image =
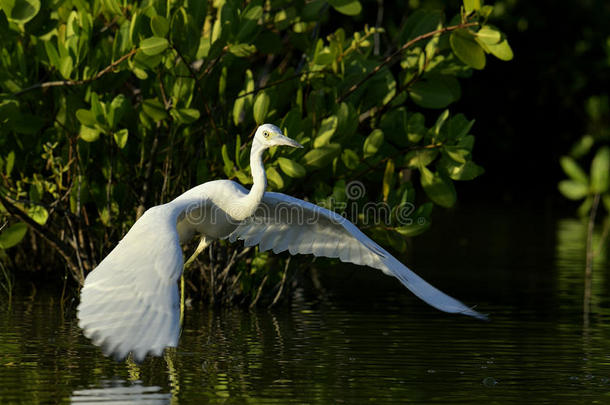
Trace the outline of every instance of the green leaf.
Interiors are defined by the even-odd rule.
[[[265,92],[260,92],[257,96],[254,103],[253,110],[253,114],[256,124],[260,125],[264,122],[267,116],[270,103],[270,96]]]
[[[459,148],[459,147],[448,146],[444,148],[444,152],[445,152],[447,156],[457,163],[461,164],[465,164],[467,160],[470,155],[470,151],[468,150]]]
[[[593,202],[593,197],[589,195],[582,203],[579,207],[578,206],[577,212],[580,217],[583,217],[588,216],[592,208]]]
[[[223,161],[225,167],[228,167],[233,168],[233,162],[229,156],[228,151],[227,144],[223,144],[221,148],[221,154]]]
[[[110,104],[108,114],[108,123],[111,129],[114,129],[128,110],[129,108],[129,102],[123,94],[119,94],[114,98]],[[82,120],[81,123],[91,126],[91,125],[84,123]]]
[[[582,157],[588,153],[595,142],[594,138],[590,135],[585,135],[577,141],[573,146],[570,153],[574,158],[578,158]]]
[[[157,122],[166,119],[168,115],[166,111],[163,106],[159,100],[155,98],[156,99],[147,99],[142,102],[142,109],[144,113]]]
[[[266,170],[267,177],[272,187],[278,190],[281,190],[284,186],[284,182],[282,177],[278,171],[273,167],[268,167]]]
[[[574,200],[579,200],[587,196],[588,192],[588,186],[579,182],[571,180],[562,180],[558,185],[559,190],[566,198]]]
[[[467,65],[476,69],[483,69],[485,66],[485,53],[483,49],[475,40],[471,31],[465,29],[461,29],[452,32],[450,36],[450,44],[453,51],[461,61]]]
[[[338,120],[337,116],[333,115],[324,119],[321,124],[319,129],[318,134],[314,141],[314,148],[317,148],[326,144],[328,144],[331,138],[335,132],[338,124]]]
[[[566,174],[573,180],[580,183],[588,186],[589,182],[588,176],[584,171],[573,158],[566,156],[560,157],[560,164]]]
[[[87,142],[93,142],[99,139],[100,134],[100,130],[85,125],[81,125],[79,135],[80,138]]]
[[[470,160],[469,160],[462,164],[458,164],[451,160],[443,160],[444,168],[451,179],[461,181],[471,180],[479,176],[484,173],[484,169]]]
[[[41,225],[45,225],[48,219],[49,215],[47,210],[43,207],[39,205],[34,205],[27,209],[28,216],[34,220],[36,222]]]
[[[425,118],[423,114],[418,112],[411,115],[408,120],[407,129],[407,136],[408,140],[412,143],[416,143],[420,141],[426,133],[425,122]]]
[[[493,45],[498,44],[502,40],[502,36],[501,32],[494,28],[487,25],[484,25],[475,35],[477,41],[485,44],[486,45]]]
[[[170,25],[168,20],[164,17],[156,15],[151,18],[150,23],[151,30],[153,34],[157,37],[161,37],[162,38],[166,36],[169,31]]]
[[[24,238],[28,228],[26,224],[22,222],[14,224],[3,230],[0,234],[0,248],[5,249],[11,248],[16,245]]]
[[[95,117],[97,123],[102,125],[106,123],[104,108],[102,104],[99,100],[98,94],[92,91],[90,100],[91,102],[91,110]]]
[[[472,127],[475,121],[473,120],[467,120],[463,114],[458,114],[453,117],[447,122],[448,135],[449,139],[454,140],[461,141],[465,138]],[[471,148],[466,149],[472,149]]]
[[[170,109],[170,113],[175,120],[179,123],[184,124],[191,124],[199,119],[201,113],[197,109],[183,108],[179,109],[175,108],[171,110]]]
[[[232,117],[233,115],[233,122],[235,126],[238,126],[239,124],[243,119],[243,115],[246,99],[247,98],[242,95],[246,92],[242,90],[238,95],[238,97],[236,98],[234,103]]]
[[[125,147],[128,137],[128,128],[124,128],[114,133],[114,139],[117,145],[121,150]]]
[[[60,59],[59,70],[60,74],[66,79],[69,79],[73,69],[73,61],[70,55],[65,55]]]
[[[147,38],[140,42],[140,49],[145,55],[152,56],[157,55],[165,51],[169,45],[169,41],[165,38],[159,37],[154,36],[154,37]]]
[[[434,161],[438,155],[439,151],[435,148],[436,149],[419,149],[410,151],[405,155],[404,162],[406,166],[411,168],[424,167],[428,165]]]
[[[40,10],[41,5],[40,0],[0,0],[0,7],[4,12],[8,20],[16,23],[25,24],[36,16]]]
[[[320,38],[317,43],[315,54],[313,62],[317,65],[324,66],[329,65],[335,61],[336,54],[328,47],[323,46],[323,42]]]
[[[479,10],[481,7],[481,0],[465,0],[463,1],[465,12],[466,10],[466,14],[470,14],[471,12]]]
[[[390,192],[393,188],[394,182],[394,177],[395,165],[393,160],[389,159],[386,164],[386,168],[385,168],[382,185],[383,202],[387,202]]]
[[[453,182],[438,173],[433,173],[425,167],[419,167],[421,175],[420,178],[422,187],[431,200],[438,205],[445,207],[450,207],[454,205],[457,197]]]
[[[250,56],[256,52],[256,46],[252,44],[242,43],[238,43],[240,44],[233,44],[229,45],[229,49],[228,47],[229,52],[238,57],[242,57],[242,58]]]
[[[290,159],[283,157],[278,157],[277,161],[281,169],[284,173],[290,177],[295,178],[300,178],[306,176],[306,170],[303,166],[296,162]]]
[[[404,237],[412,237],[421,234],[427,230],[431,226],[431,221],[427,220],[423,217],[419,217],[409,225],[404,225],[393,229]]]
[[[595,155],[591,164],[591,191],[594,193],[598,193],[602,194],[609,190],[610,179],[610,147],[606,146],[600,148]]]
[[[346,149],[342,152],[341,159],[342,161],[346,167],[350,170],[355,170],[358,166],[360,162],[360,159],[357,153],[350,149]]]
[[[480,8],[479,13],[479,15],[484,19],[486,19],[492,14],[493,10],[493,6],[489,5],[484,5]]]
[[[353,16],[360,14],[362,10],[362,7],[359,0],[328,0],[328,3],[336,10],[341,13],[346,15]]]
[[[364,142],[363,146],[363,150],[364,158],[367,158],[376,154],[379,149],[383,143],[384,137],[383,131],[379,129],[374,129],[367,137]]]
[[[84,125],[89,127],[93,127],[95,126],[97,122],[96,118],[94,114],[91,110],[79,109],[78,109],[75,114],[79,122]]]
[[[514,55],[511,47],[506,39],[505,39],[500,42],[496,44],[490,45],[492,44],[486,44],[486,51],[492,54],[499,59],[504,61],[508,61],[513,59]]]
[[[6,157],[5,160],[5,172],[7,176],[10,176],[12,171],[14,167],[15,159],[15,153],[14,151],[10,151]]]
[[[306,166],[314,168],[321,168],[326,166],[331,163],[334,158],[340,154],[341,150],[341,145],[336,143],[331,143],[318,148],[314,149],[305,154],[302,159],[303,162]]]
[[[48,41],[44,41],[44,45],[50,64],[57,69],[59,69],[60,63],[60,58],[58,52],[56,48],[53,44],[51,40],[46,40]]]
[[[426,108],[438,109],[445,108],[450,104],[458,100],[461,96],[461,92],[459,82],[455,78],[447,76],[432,76],[427,79],[418,81],[409,87],[409,93],[414,102],[421,107]]]

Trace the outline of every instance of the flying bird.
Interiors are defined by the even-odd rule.
[[[178,282],[184,266],[181,244],[187,242],[198,232],[202,236],[195,255],[202,251],[215,239],[243,240],[245,246],[258,246],[261,251],[271,250],[276,254],[287,250],[291,254],[311,254],[371,267],[397,278],[414,294],[428,304],[442,311],[467,315],[481,319],[486,317],[429,284],[363,233],[352,223],[341,215],[311,203],[280,193],[265,191],[267,180],[262,158],[264,151],[273,146],[303,147],[297,142],[285,136],[276,125],[264,124],[258,127],[253,139],[250,156],[253,185],[250,190],[235,182],[228,180],[210,181],[192,188],[170,202],[150,208],[138,219],[119,243],[85,279],[78,311],[79,325],[94,344],[101,346],[105,354],[122,360],[131,352],[136,361],[142,361],[147,354],[161,355],[165,347],[177,347],[180,329]]]

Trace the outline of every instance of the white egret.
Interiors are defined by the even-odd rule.
[[[258,128],[253,139],[250,157],[253,187],[249,190],[230,180],[211,181],[195,187],[168,203],[150,208],[136,222],[120,242],[86,278],[78,310],[79,325],[94,344],[102,346],[105,353],[121,360],[131,351],[138,362],[148,354],[160,355],[165,347],[177,345],[180,327],[179,314],[178,280],[183,269],[183,257],[180,244],[190,240],[196,231],[203,235],[195,253],[199,253],[215,239],[243,240],[246,246],[259,245],[260,251],[271,250],[276,253],[287,250],[292,254],[311,254],[372,267],[398,278],[411,292],[430,305],[442,311],[463,314],[484,320],[484,316],[430,285],[364,234],[352,223],[340,215],[311,203],[281,193],[265,192],[267,181],[262,159],[263,152],[271,146],[284,145],[294,147],[302,147],[299,143],[283,135],[280,128],[266,123]]]

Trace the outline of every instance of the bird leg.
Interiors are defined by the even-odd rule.
[[[189,266],[193,263],[198,256],[202,252],[213,242],[204,235],[203,234],[198,245],[194,252],[184,264],[180,282],[181,289],[180,304],[180,324],[182,325],[184,315],[185,297],[185,286],[184,273]]]
[[[194,252],[190,257],[184,264],[184,269],[185,271],[187,267],[189,267],[199,254],[209,246],[211,242],[211,240],[207,239],[206,236],[202,236],[198,245]]]

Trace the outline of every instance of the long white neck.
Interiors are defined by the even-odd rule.
[[[262,155],[264,151],[264,147],[255,139],[253,142],[250,155],[250,166],[253,179],[253,185],[248,194],[240,200],[240,205],[243,210],[241,210],[238,220],[243,220],[254,214],[264,194],[267,184],[267,180],[265,170],[262,159]]]

